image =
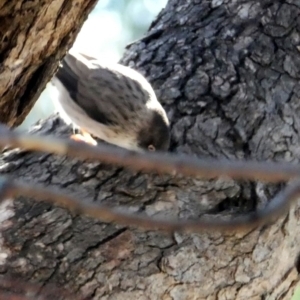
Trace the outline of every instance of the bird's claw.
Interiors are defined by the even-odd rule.
[[[72,136],[71,134],[71,139],[78,142],[84,142],[91,145],[95,146],[97,145],[97,141],[94,139],[88,134],[73,134]]]

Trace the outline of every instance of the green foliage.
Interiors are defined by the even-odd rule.
[[[295,292],[291,300],[300,300],[300,287],[298,287],[295,291]]]

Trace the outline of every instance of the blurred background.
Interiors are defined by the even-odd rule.
[[[165,6],[168,0],[100,0],[89,16],[78,35],[73,47],[85,53],[96,56],[100,58],[104,58],[106,61],[117,62],[122,56],[124,47],[129,43],[142,37],[146,32],[151,23],[157,15]],[[54,107],[52,103],[51,96],[54,87],[48,84],[46,88],[25,120],[19,129],[27,129],[38,120],[47,117],[54,112]]]

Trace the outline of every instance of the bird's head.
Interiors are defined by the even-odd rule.
[[[169,147],[170,143],[170,133],[169,122],[165,112],[162,108],[162,110],[153,109],[151,112],[150,117],[146,123],[147,125],[142,128],[138,133],[137,140],[138,147],[144,150],[153,151],[167,151]]]

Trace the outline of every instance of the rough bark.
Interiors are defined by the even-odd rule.
[[[201,1],[171,0],[152,25],[148,37],[130,46],[124,56],[123,62],[143,72],[152,83],[161,101],[166,108],[172,124],[172,151],[205,157],[232,158],[299,162],[299,148],[299,125],[300,63],[297,47],[300,41],[299,26],[300,1],[270,0],[246,1],[238,4],[234,1]],[[288,214],[271,225],[248,232],[201,234],[168,234],[134,229],[102,223],[85,217],[75,216],[60,208],[26,199],[21,199],[13,205],[9,202],[2,203],[1,272],[44,284],[54,283],[95,299],[290,299],[298,280],[298,261],[300,238],[299,204],[295,205]],[[280,187],[253,183],[220,180],[206,181],[196,179],[137,173],[95,162],[84,162],[45,154],[11,151],[2,155],[2,171],[29,182],[37,182],[76,193],[84,201],[93,201],[153,215],[187,218],[209,215],[213,218],[222,218],[260,208],[278,191]],[[68,137],[71,131],[54,116],[35,129],[40,133]]]
[[[31,1],[23,0],[0,0],[0,7],[0,108],[0,122],[13,126],[21,124],[24,119],[56,70],[59,61],[76,38],[78,32],[89,13],[97,1],[95,0],[46,0],[42,1],[36,0]]]

